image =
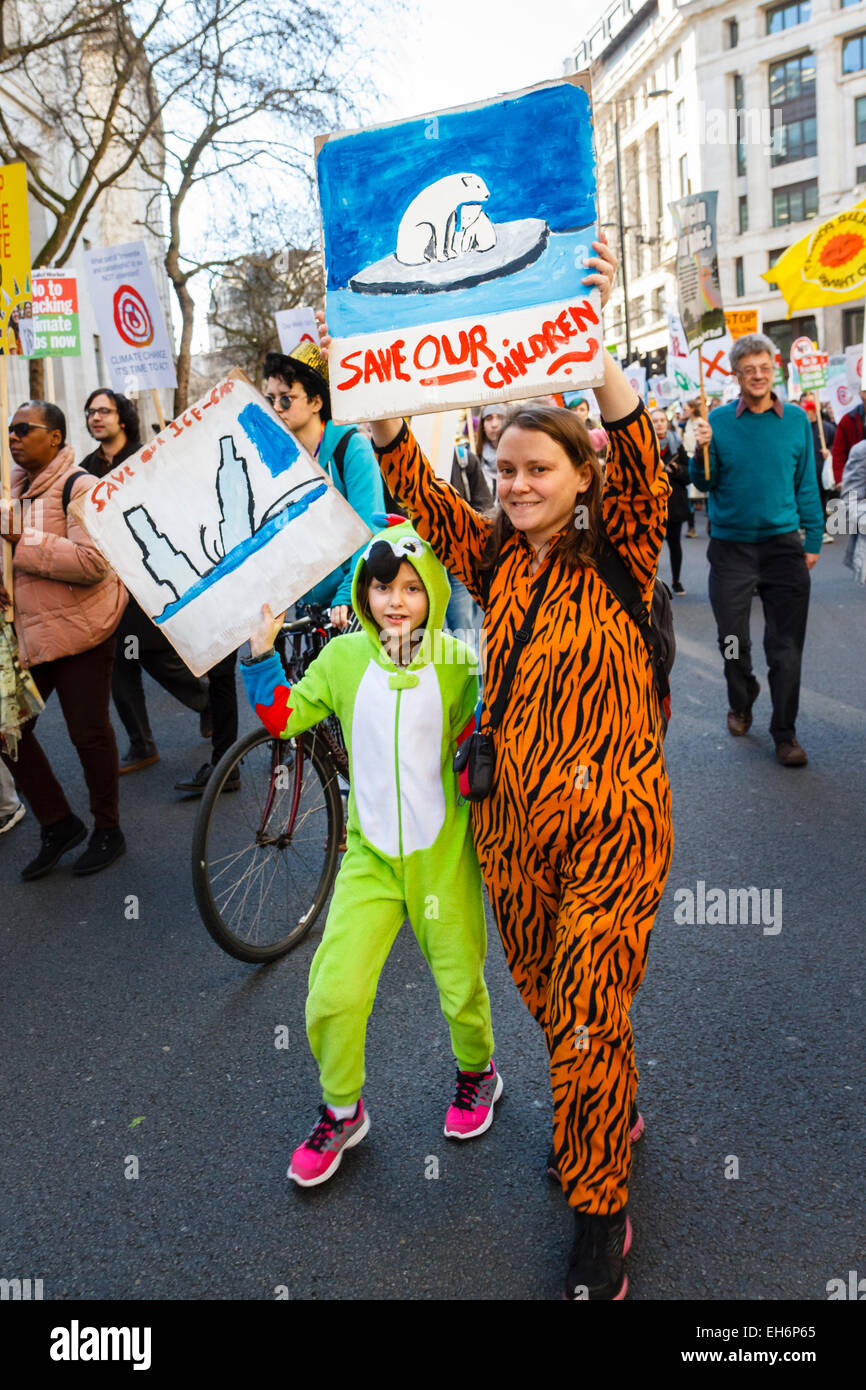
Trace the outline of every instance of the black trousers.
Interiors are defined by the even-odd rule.
[[[238,708],[236,682],[237,651],[229,654],[213,667],[208,673],[210,700],[213,727],[212,742],[212,761],[215,765],[219,759],[238,738]]]
[[[30,673],[44,701],[56,690],[67,728],[83,769],[96,829],[113,828],[119,824],[118,793],[118,751],[109,711],[109,694],[115,647],[115,633],[97,646],[84,652],[35,665]],[[22,729],[16,762],[4,752],[0,756],[13,776],[17,790],[24,796],[41,827],[54,825],[73,813],[55,773],[52,761],[35,736],[37,716],[27,721]]]
[[[208,687],[206,682],[193,675],[160,630],[144,613],[131,595],[117,631],[117,645],[112,682],[112,693],[118,714],[129,737],[132,750],[137,755],[142,756],[154,746],[142,679],[142,670],[146,672],[174,697],[191,710],[201,712],[208,703]]]
[[[672,583],[676,584],[680,581],[682,562],[682,550],[681,529],[683,524],[682,520],[673,520],[669,518],[667,523],[666,538],[670,554],[672,577]]]
[[[753,593],[756,587],[763,606],[765,621],[764,644],[773,709],[770,731],[776,743],[789,742],[794,737],[799,698],[802,653],[805,637],[810,589],[810,578],[799,533],[793,532],[761,542],[747,543],[711,538],[707,552],[710,564],[709,595],[717,625],[719,649],[724,657],[729,706],[737,715],[747,712],[756,697],[757,685],[751,663],[750,612]]]

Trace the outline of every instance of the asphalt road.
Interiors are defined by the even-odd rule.
[[[369,1136],[325,1187],[302,1193],[285,1179],[289,1151],[307,1132],[320,1097],[303,1027],[306,974],[322,928],[274,967],[256,971],[222,954],[198,920],[191,889],[188,845],[195,806],[172,791],[176,777],[204,760],[195,718],[149,685],[161,764],[122,781],[122,819],[130,850],[110,871],[90,879],[72,879],[68,859],[47,879],[26,886],[17,877],[38,839],[32,815],[0,841],[5,1122],[0,1130],[2,1197],[0,1276],[43,1278],[45,1299],[275,1299],[557,1299],[572,1226],[563,1197],[544,1175],[551,1111],[543,1041],[511,982],[492,921],[488,973],[505,1095],[491,1131],[479,1141],[453,1146],[441,1135],[454,1069],[431,978],[408,927],[401,934],[384,971],[368,1037]],[[814,576],[798,733],[811,758],[807,770],[782,770],[772,758],[766,678],[751,735],[735,742],[726,732],[724,687],[706,594],[705,541],[685,541],[687,597],[675,601],[679,652],[673,679],[674,715],[666,746],[674,797],[676,852],[633,1018],[646,1136],[635,1152],[630,1200],[636,1240],[629,1260],[630,1300],[825,1299],[828,1281],[866,1267],[863,1249],[862,1121],[864,1106],[863,920],[866,897],[866,691],[864,681],[865,594],[842,565],[843,544],[826,547]],[[774,924],[690,925],[674,921],[675,893],[699,883],[725,890],[753,885],[783,895]],[[79,812],[87,806],[81,774],[54,700],[41,721],[42,737]],[[289,1027],[290,1048],[275,1048],[275,1027]],[[139,898],[139,920],[124,916],[129,894]]]

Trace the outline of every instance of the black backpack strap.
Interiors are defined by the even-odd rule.
[[[533,624],[550,576],[552,565],[548,565],[534,587],[531,602],[522,625],[515,635],[500,687],[492,709],[488,726],[484,732],[489,732],[497,728],[503,716],[511,686],[521,654],[529,640]]]
[[[340,438],[335,447],[332,457],[332,461],[336,467],[341,484],[345,490],[344,462],[349,443],[354,434],[358,433],[357,428],[353,426]]]
[[[68,475],[64,482],[61,499],[64,515],[66,515],[71,498],[72,490],[75,482],[80,478],[85,478],[94,476],[85,471],[80,470]]]
[[[670,693],[669,681],[657,636],[652,624],[650,615],[635,577],[605,532],[602,537],[602,543],[596,562],[599,575],[637,627],[641,635],[649,657],[660,699],[664,701]]]

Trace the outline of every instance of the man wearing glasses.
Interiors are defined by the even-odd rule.
[[[14,619],[22,665],[28,668],[44,701],[56,690],[64,719],[84,772],[95,826],[87,848],[74,862],[73,873],[85,876],[105,869],[126,850],[119,822],[117,748],[108,710],[117,625],[127,602],[126,589],[66,505],[70,499],[88,491],[91,484],[75,468],[72,449],[66,445],[66,420],[57,406],[40,401],[28,401],[18,408],[9,426],[13,499],[24,505],[7,507],[0,502],[0,536],[13,545]],[[35,717],[23,726],[15,762],[3,751],[2,758],[41,827],[41,846],[35,858],[21,869],[22,877],[30,882],[43,876],[86,838],[86,824],[72,811],[48,757],[35,737]],[[0,608],[9,600],[0,585]]]
[[[810,571],[819,559],[824,525],[817,482],[811,431],[807,416],[796,406],[784,404],[771,389],[776,347],[764,334],[750,334],[736,340],[729,358],[740,388],[740,398],[713,411],[713,425],[702,419],[695,423],[696,452],[690,463],[691,482],[707,494],[711,528],[709,594],[717,625],[719,646],[724,658],[729,704],[727,727],[733,737],[747,734],[759,686],[752,669],[749,619],[752,596],[756,587],[766,616],[764,642],[773,712],[770,727],[778,761],[785,767],[805,766],[808,757],[795,736],[802,658],[810,591]],[[709,448],[710,478],[705,479],[703,445]]]
[[[378,528],[372,519],[374,513],[386,511],[381,475],[370,441],[353,425],[337,426],[332,422],[327,361],[317,346],[310,342],[302,342],[287,355],[275,352],[268,353],[264,363],[265,395],[282,420],[332,480],[335,486],[374,533]],[[352,619],[351,592],[354,569],[362,548],[319,583],[300,601],[328,609],[334,627],[345,629]]]

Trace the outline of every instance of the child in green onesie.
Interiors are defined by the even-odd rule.
[[[370,1129],[363,1098],[365,1032],[381,971],[406,915],[433,973],[458,1066],[456,1094],[446,1116],[445,1135],[464,1140],[488,1130],[503,1082],[492,1061],[493,1041],[488,994],[483,975],[486,935],[479,867],[472,840],[469,805],[459,801],[452,764],[456,748],[473,730],[478,687],[475,659],[469,648],[441,631],[450,591],[445,571],[430,547],[403,519],[389,517],[389,527],[374,537],[356,568],[351,599],[363,630],[331,641],[291,689],[272,644],[281,623],[265,604],[262,624],[251,640],[251,658],[240,663],[248,698],[272,735],[290,739],[335,712],[341,722],[351,767],[346,853],[337,878],[323,938],[311,964],[306,1015],[308,1039],[319,1066],[324,1105],[308,1139],[293,1153],[288,1176],[304,1187],[326,1182],[339,1167],[343,1150],[357,1144]]]

